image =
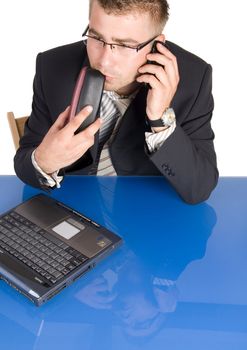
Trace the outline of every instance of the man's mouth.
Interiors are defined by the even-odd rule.
[[[115,74],[107,73],[109,72],[104,72],[104,70],[98,67],[92,67],[95,69],[101,72],[105,77],[106,81],[111,81],[116,78]]]
[[[105,80],[107,81],[111,81],[115,78],[114,77],[106,75],[105,76]]]

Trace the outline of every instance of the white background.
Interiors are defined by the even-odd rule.
[[[247,74],[246,34],[247,30],[245,4],[245,0],[226,1],[204,0],[170,0],[170,19],[164,31],[168,39],[203,58],[213,66],[214,72],[214,83],[213,90],[215,101],[215,110],[212,124],[216,135],[215,143],[218,159],[218,164],[221,176],[247,175],[247,163],[245,155],[247,148],[246,127],[246,104],[247,96],[245,89]],[[82,31],[87,24],[88,0],[31,0],[9,0],[1,1],[0,8],[1,60],[0,69],[0,174],[14,174],[12,159],[15,153],[6,118],[6,111],[13,111],[18,116],[30,114],[32,98],[32,86],[35,69],[35,60],[37,54],[50,48],[80,40]]]

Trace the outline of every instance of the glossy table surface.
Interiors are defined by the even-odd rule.
[[[83,213],[123,237],[124,243],[118,250],[99,264],[96,268],[63,291],[40,308],[33,305],[30,301],[10,287],[4,282],[0,280],[0,349],[7,350],[28,349],[105,350],[159,349],[198,350],[238,350],[247,349],[247,178],[221,178],[217,187],[207,202],[193,206],[185,204],[162,178],[119,177],[115,178],[79,177],[68,177],[64,180],[62,188],[53,191],[50,195]],[[25,185],[14,176],[0,176],[0,214],[40,191]]]

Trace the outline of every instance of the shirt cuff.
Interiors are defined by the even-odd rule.
[[[145,137],[148,148],[148,149],[151,153],[157,151],[163,144],[174,131],[176,127],[176,121],[174,121],[174,123],[168,128],[164,130],[157,133],[153,132],[145,132]]]
[[[52,187],[57,186],[55,187],[59,188],[61,187],[60,183],[63,179],[63,176],[58,176],[58,172],[60,171],[57,171],[49,175],[47,174],[40,168],[35,159],[35,149],[32,153],[31,157],[32,163],[37,172],[44,178],[45,185]]]

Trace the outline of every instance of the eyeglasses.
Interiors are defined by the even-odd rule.
[[[90,35],[86,34],[89,28],[89,26],[88,26],[82,35],[82,39],[85,45],[90,46],[95,49],[101,49],[105,47],[107,45],[109,45],[112,51],[116,53],[121,55],[126,56],[137,53],[138,52],[153,41],[157,36],[154,37],[149,40],[139,44],[139,45],[135,46],[135,47],[123,44],[112,43],[108,43],[103,40],[95,35]]]

